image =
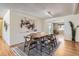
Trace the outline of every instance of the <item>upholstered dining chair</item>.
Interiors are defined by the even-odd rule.
[[[55,34],[51,34],[51,40],[50,40],[52,45],[53,42],[54,44],[53,43],[54,47],[54,49],[57,45],[57,39]]]
[[[48,38],[50,41],[51,46],[54,48],[57,46],[57,39],[55,34],[50,34],[48,37]]]
[[[28,56],[30,51],[31,50],[34,48],[37,48],[37,41],[32,38],[32,36],[28,36],[30,37],[26,36],[24,37],[25,39],[24,50],[25,52],[25,48],[28,47]]]
[[[49,53],[46,53],[50,55],[51,51],[55,48],[57,44],[57,40],[55,35],[53,34],[48,34],[50,35],[46,35],[42,41],[41,40],[42,46],[40,47],[43,47],[47,49]]]
[[[24,52],[25,50],[25,49],[28,45],[30,38],[29,36],[24,36],[25,41],[24,44]]]
[[[44,47],[46,50],[46,52],[44,53],[46,53],[50,55],[50,51],[51,47],[49,37],[51,36],[47,35],[45,36],[44,36],[43,40],[41,42],[41,52],[44,52],[43,49]]]

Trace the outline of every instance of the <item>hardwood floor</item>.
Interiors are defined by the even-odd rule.
[[[57,50],[56,50],[55,54],[58,56],[79,56],[79,43],[75,42],[77,43],[70,41],[63,41],[63,44],[62,42]]]
[[[12,52],[8,46],[3,40],[0,36],[0,56],[14,56],[13,52]]]
[[[56,49],[55,55],[58,56],[79,56],[79,43],[75,43],[71,41],[63,41],[63,44],[62,42],[57,50]],[[13,52],[12,52],[8,46],[2,39],[1,37],[0,39],[0,56],[14,56]]]

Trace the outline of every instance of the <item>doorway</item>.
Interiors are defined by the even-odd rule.
[[[53,30],[52,30],[54,34],[56,34],[57,37],[59,41],[63,42],[64,40],[64,23],[51,23],[53,24],[52,28],[53,26]]]
[[[64,24],[62,22],[61,24],[57,23],[53,23],[53,30],[54,34],[64,34]]]

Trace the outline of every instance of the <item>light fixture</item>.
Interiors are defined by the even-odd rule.
[[[53,17],[53,13],[50,11],[48,11],[48,14],[52,17]]]

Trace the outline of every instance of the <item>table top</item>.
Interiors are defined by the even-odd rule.
[[[31,33],[33,39],[34,38],[40,38],[45,36],[48,35],[47,33],[43,32],[38,32],[36,33]]]

